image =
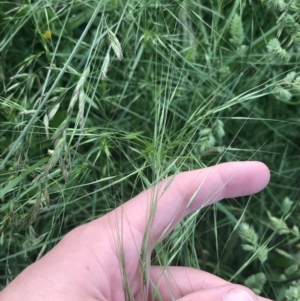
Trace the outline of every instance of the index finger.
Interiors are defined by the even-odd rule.
[[[131,200],[110,213],[107,217],[112,218],[119,229],[128,237],[131,235],[134,240],[136,248],[140,249],[144,235],[149,235],[149,240],[152,246],[172,231],[177,224],[181,221],[184,216],[199,209],[222,199],[248,195],[256,193],[263,189],[269,181],[270,175],[268,168],[262,163],[258,162],[230,162],[203,169],[185,172],[179,174],[173,177],[169,177],[154,187],[143,192]]]

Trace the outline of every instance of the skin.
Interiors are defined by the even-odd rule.
[[[155,187],[145,191],[108,214],[87,224],[76,228],[67,234],[49,253],[26,269],[0,293],[0,301],[26,300],[33,301],[40,300],[75,301],[118,300],[130,300],[124,294],[123,285],[123,279],[120,266],[121,256],[124,260],[128,284],[131,288],[133,300],[153,300],[151,284],[157,286],[164,301],[179,300],[185,301],[198,300],[206,301],[233,300],[263,301],[268,300],[257,296],[250,290],[242,286],[230,283],[214,275],[198,270],[186,267],[172,267],[164,268],[156,266],[149,266],[148,272],[148,290],[143,287],[140,259],[143,238],[147,237],[146,244],[148,252],[148,260],[154,246],[171,232],[183,217],[199,209],[222,199],[248,195],[256,193],[263,189],[269,182],[270,174],[268,168],[260,162],[231,162],[208,168],[181,173],[175,177],[166,179]],[[158,200],[154,217],[149,213],[153,211],[153,199]],[[234,292],[240,298],[232,298]]]

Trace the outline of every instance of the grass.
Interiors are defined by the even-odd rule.
[[[154,263],[186,265],[204,269],[232,281],[248,285],[262,295],[281,300],[290,286],[297,286],[299,279],[299,224],[298,211],[300,162],[299,149],[300,102],[299,45],[299,1],[194,1],[132,0],[88,1],[72,0],[63,1],[3,1],[0,7],[0,116],[1,122],[0,169],[0,282],[3,287],[25,267],[46,253],[70,229],[103,215],[146,188],[169,175],[226,161],[247,160],[260,160],[268,165],[272,173],[271,184],[259,195],[237,200],[228,200],[189,216],[155,251],[152,258]],[[293,293],[287,291],[288,300],[294,300]],[[247,251],[242,249],[241,243],[248,244]]]

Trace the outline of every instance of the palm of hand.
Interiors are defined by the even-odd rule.
[[[233,290],[237,291],[238,286],[230,284],[216,276],[190,268],[180,267],[170,267],[166,269],[149,265],[149,260],[151,252],[156,243],[168,235],[184,216],[204,206],[224,198],[251,194],[263,189],[269,180],[269,171],[263,164],[255,162],[236,162],[238,163],[222,164],[216,167],[179,174],[172,179],[167,179],[153,189],[149,189],[105,216],[75,229],[65,236],[57,246],[40,260],[28,268],[10,284],[0,297],[1,301],[10,293],[9,301],[19,300],[19,292],[25,292],[21,294],[23,300],[76,300],[80,301],[95,300],[147,300],[160,299],[153,296],[153,286],[162,300],[169,301],[178,299],[189,300],[196,298],[200,300],[221,300],[219,295]],[[253,300],[258,299],[252,292],[247,290],[245,297]]]

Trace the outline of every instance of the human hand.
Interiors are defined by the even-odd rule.
[[[242,286],[230,283],[206,272],[186,267],[166,267],[150,266],[150,254],[155,245],[169,234],[184,216],[218,200],[252,194],[261,190],[268,184],[270,175],[269,171],[264,164],[257,162],[236,162],[222,164],[209,168],[181,173],[172,178],[165,179],[158,185],[143,192],[105,216],[77,228],[68,233],[49,253],[26,269],[0,293],[0,301],[7,301],[25,300],[32,301],[42,300],[69,301],[124,300],[160,300],[169,301],[173,300],[230,301],[262,301],[266,299],[257,296],[250,290]],[[161,299],[155,297],[153,287],[159,292]]]

